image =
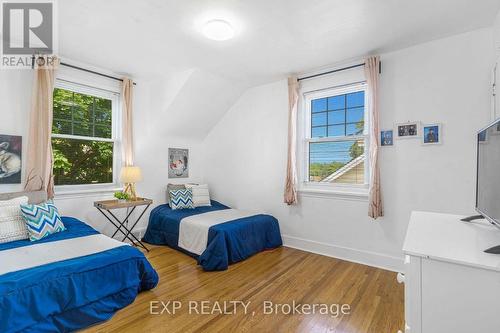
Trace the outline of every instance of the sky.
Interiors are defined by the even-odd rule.
[[[356,124],[364,121],[364,104],[365,96],[364,91],[318,99],[311,101],[311,138],[330,137],[335,137],[355,134],[359,132],[359,126]],[[333,142],[310,143],[309,151],[311,163],[323,163],[340,162],[345,164],[352,160],[350,153],[350,148],[356,141],[351,140],[347,141]]]

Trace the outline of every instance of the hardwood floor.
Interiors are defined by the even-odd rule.
[[[222,272],[203,272],[192,258],[166,247],[154,247],[147,257],[160,275],[160,284],[153,290],[141,293],[133,304],[117,313],[110,321],[91,328],[85,332],[291,332],[394,333],[403,328],[403,287],[396,282],[396,273],[284,247],[279,249],[258,254],[243,262],[230,266],[229,270]],[[286,314],[288,306],[281,307],[283,313],[265,314],[265,300],[276,304],[321,304],[349,304],[351,313],[334,317],[335,309],[329,314],[321,314],[317,305],[316,314]],[[236,311],[236,314],[195,314],[194,305],[200,313],[203,306],[199,301],[209,301],[210,310],[217,303],[222,307],[224,302],[234,301],[251,302],[245,315],[243,304],[227,303],[226,313]],[[168,307],[170,314],[161,306],[161,302],[178,301],[179,308],[174,315],[171,302]],[[151,303],[154,313],[164,314],[150,314]]]

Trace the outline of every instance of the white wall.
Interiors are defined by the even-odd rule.
[[[136,164],[142,168],[144,181],[138,184],[138,194],[155,200],[154,206],[165,202],[165,189],[168,182],[168,147],[190,148],[190,178],[184,179],[178,182],[196,182],[202,180],[200,142],[171,137],[161,136],[151,129],[161,110],[154,97],[150,93],[157,82],[138,80],[135,90],[134,108]],[[32,85],[32,71],[26,70],[5,70],[0,72],[0,134],[23,135],[23,164],[22,179],[24,183],[24,176],[26,160],[25,155],[28,139],[27,135]],[[112,191],[101,193],[86,194],[58,195],[57,187],[55,202],[62,214],[76,217],[90,224],[99,230],[109,234],[114,229],[100,214],[92,205],[95,200],[112,199]],[[62,67],[59,74],[68,79],[76,79],[80,82],[113,89],[119,86],[116,81],[109,80],[66,69]],[[20,185],[0,185],[0,192],[7,192],[20,191],[24,188]],[[145,214],[137,228],[138,232],[145,228],[149,214]]]
[[[493,36],[495,45],[496,53],[497,58],[500,57],[500,12],[499,12],[496,17],[493,27]]]
[[[304,249],[396,270],[401,268],[402,258],[401,250],[411,210],[424,210],[468,214],[472,213],[474,205],[475,131],[490,121],[490,80],[494,54],[492,29],[484,29],[424,44],[382,55],[383,72],[380,78],[380,93],[381,128],[391,128],[396,123],[411,120],[443,123],[443,144],[438,146],[423,146],[417,139],[397,141],[394,147],[382,148],[380,156],[383,197],[385,204],[385,217],[374,221],[367,217],[367,201],[301,196],[299,206],[288,207],[282,203],[286,161],[287,113],[287,86],[285,80],[249,89],[214,128],[204,142],[205,180],[210,184],[214,198],[238,208],[263,210],[276,216],[279,220],[286,244]]]
[[[500,11],[496,17],[495,21],[493,25],[493,38],[495,49],[496,62],[495,67],[495,72],[493,73],[493,77],[492,81],[496,83],[496,97],[494,101],[492,101],[492,107],[493,109],[492,114],[494,118],[500,117]]]
[[[28,128],[29,110],[31,99],[32,73],[25,71],[3,70],[0,74],[0,135],[13,135],[22,136],[23,144],[23,153],[22,160],[25,161],[25,154],[27,150],[27,134]],[[15,185],[4,184],[0,186],[0,192],[9,192],[19,190],[20,186]],[[24,167],[22,173],[22,178],[24,182]]]

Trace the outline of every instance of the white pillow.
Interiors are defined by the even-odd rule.
[[[21,213],[20,205],[24,205],[28,204],[28,197],[24,196],[4,201],[0,201],[0,244],[17,240],[28,239],[29,235],[25,221]]]
[[[211,206],[210,196],[209,191],[208,185],[206,184],[195,185],[193,184],[185,184],[186,188],[188,188],[192,189],[194,207],[209,206]]]

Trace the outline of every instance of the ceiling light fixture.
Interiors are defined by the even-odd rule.
[[[234,37],[235,33],[234,29],[227,21],[216,19],[218,20],[213,20],[206,22],[203,28],[203,33],[207,38],[218,41],[223,41],[228,40]]]

